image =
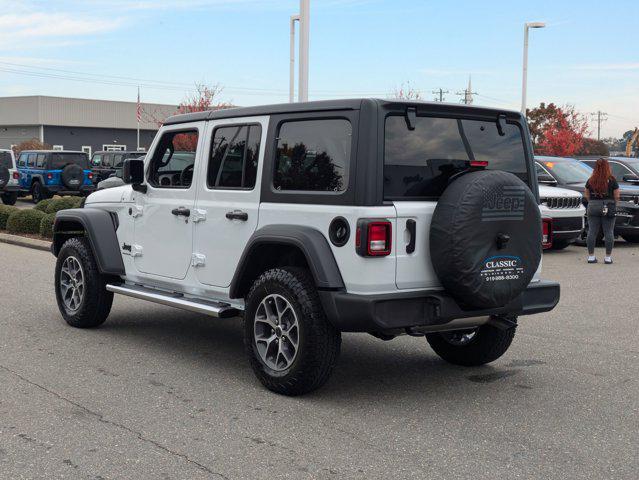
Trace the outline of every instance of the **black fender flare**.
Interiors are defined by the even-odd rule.
[[[42,186],[42,187],[46,188],[46,187],[43,174],[34,174],[36,175],[32,175],[30,182],[30,189],[36,181],[40,183]]]
[[[116,232],[117,228],[117,217],[114,213],[99,209],[87,208],[89,209],[68,209],[57,212],[53,229],[52,253],[57,256],[65,241],[69,238],[82,234],[88,239],[98,266],[100,273],[110,275],[125,275],[125,269]]]
[[[255,231],[248,241],[238,264],[230,286],[229,297],[238,299],[241,295],[240,290],[243,277],[248,269],[251,256],[261,245],[283,245],[298,248],[304,256],[310,269],[311,274],[318,289],[329,290],[345,290],[343,279],[332,251],[324,234],[320,230],[307,226],[274,224],[265,226]]]

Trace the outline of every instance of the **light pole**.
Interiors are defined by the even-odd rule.
[[[529,28],[543,28],[547,25],[543,22],[531,22],[529,23],[525,23],[524,30],[524,41],[523,64],[522,93],[522,105],[521,110],[524,115],[526,114],[527,84],[528,56],[528,46]]]
[[[299,101],[302,102],[308,101],[309,66],[310,9],[310,0],[300,0],[299,31]]]
[[[289,102],[294,103],[295,85],[295,34],[296,30],[295,23],[300,21],[300,15],[292,15],[290,18],[290,58],[289,81]]]

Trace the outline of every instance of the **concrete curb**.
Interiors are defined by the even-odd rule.
[[[45,251],[50,251],[51,247],[51,242],[43,240],[36,239],[3,233],[0,232],[0,243],[6,243],[25,247]]]

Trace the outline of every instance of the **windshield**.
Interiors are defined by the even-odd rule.
[[[49,169],[56,170],[64,168],[67,164],[75,164],[80,166],[84,169],[88,168],[88,157],[86,153],[52,153],[51,156],[50,166]]]
[[[571,184],[573,183],[586,185],[585,184],[592,174],[593,169],[590,167],[576,160],[563,159],[560,161],[551,161],[549,160],[540,162],[546,170],[552,174],[561,183]]]
[[[495,121],[484,121],[450,118],[416,117],[414,130],[408,130],[405,116],[388,116],[385,127],[384,196],[388,199],[415,198],[438,198],[446,188],[451,176],[469,168],[471,160],[488,162],[487,169],[502,170],[513,173],[529,184],[529,177],[522,133],[518,125],[502,123],[502,136]]]

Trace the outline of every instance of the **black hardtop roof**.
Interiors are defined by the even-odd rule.
[[[87,153],[82,151],[64,150],[54,150],[50,149],[52,150],[22,150],[19,154],[26,153],[67,153],[65,154],[71,153],[75,154],[77,153],[82,154],[86,154]]]
[[[360,99],[346,99],[290,103],[268,105],[248,107],[237,107],[226,109],[197,112],[170,116],[163,125],[171,125],[199,121],[222,119],[228,118],[258,116],[279,114],[313,112],[340,110],[359,110],[363,102],[369,102],[388,107],[400,105],[413,106],[424,106],[435,107],[442,110],[467,111],[503,113],[520,116],[520,113],[512,110],[437,102],[430,102],[395,99],[358,98]]]

